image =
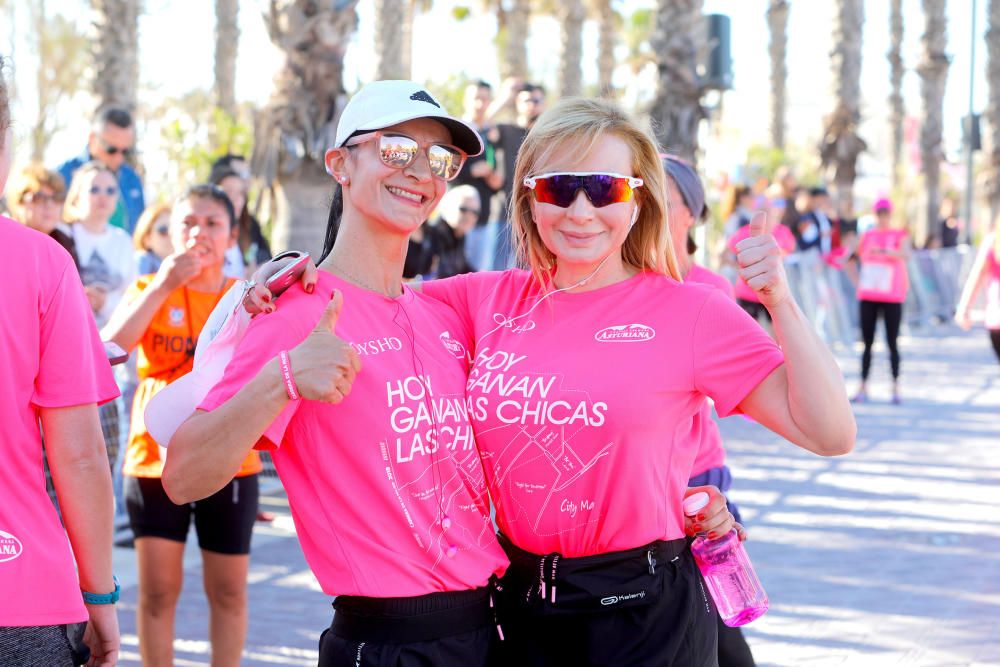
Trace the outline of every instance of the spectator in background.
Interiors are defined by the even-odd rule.
[[[488,202],[503,184],[503,176],[497,167],[495,148],[487,136],[491,129],[489,111],[492,99],[492,88],[487,82],[480,80],[468,85],[465,92],[463,119],[474,127],[483,139],[484,151],[479,155],[468,158],[459,174],[451,183],[452,187],[466,185],[473,187],[478,193],[480,201]],[[466,248],[469,265],[479,270],[492,269],[496,223],[491,221],[489,206],[481,206],[474,229],[469,232]]]
[[[237,231],[236,244],[227,251],[226,274],[238,278],[242,278],[258,266],[271,258],[272,254],[268,239],[264,235],[258,220],[250,213],[248,196],[250,181],[250,172],[244,156],[227,154],[214,162],[208,181],[216,185],[226,193],[234,207],[237,217]]]
[[[63,217],[67,224],[63,228],[73,240],[79,261],[81,277],[99,327],[105,324],[120,300],[127,286],[135,277],[134,251],[131,237],[121,229],[110,225],[110,220],[116,209],[119,191],[113,172],[102,163],[94,161],[85,164],[75,171],[66,200]]]
[[[470,185],[461,185],[447,190],[437,209],[438,219],[432,223],[425,223],[410,236],[403,275],[407,279],[419,276],[426,278],[443,278],[476,271],[468,261],[465,246],[466,237],[475,226],[480,210],[479,193]]]
[[[796,201],[800,190],[797,180],[788,166],[781,166],[776,171],[773,181],[780,189],[780,198],[784,200],[783,212],[781,222],[790,230],[794,232],[797,228],[800,215]]]
[[[15,180],[9,198],[13,217],[28,227],[50,236],[69,252],[75,264],[79,264],[72,239],[58,227],[66,194],[65,182],[58,173],[46,169],[41,165],[36,163],[23,168]]]
[[[939,211],[940,215],[936,229],[929,234],[925,245],[928,248],[952,248],[958,246],[961,229],[963,225],[957,214],[957,207],[955,199],[949,196],[942,200]]]
[[[139,276],[156,273],[164,259],[173,252],[173,247],[169,232],[169,225],[171,208],[169,204],[161,202],[148,207],[140,217],[133,234],[133,240],[137,273]]]
[[[831,204],[829,194],[825,188],[818,186],[810,189],[805,211],[800,218],[796,228],[799,251],[818,250],[824,256],[828,255],[832,248],[833,225],[829,216],[831,208]]]
[[[724,225],[724,235],[726,239],[730,238],[737,230],[749,224],[753,211],[754,196],[750,187],[742,184],[728,187],[725,197],[721,214],[726,221]]]
[[[956,313],[956,318],[961,327],[967,330],[971,327],[972,321],[970,311],[982,289],[987,289],[987,298],[985,312],[985,324],[998,361],[1000,361],[1000,225],[995,223],[993,232],[983,239],[973,266],[965,283]]]
[[[116,208],[109,220],[111,225],[122,229],[131,234],[145,206],[145,202],[141,178],[127,162],[127,158],[133,154],[136,137],[132,115],[125,109],[118,107],[107,107],[99,112],[94,118],[86,147],[81,155],[68,160],[57,168],[66,183],[71,183],[75,173],[81,166],[92,161],[97,161],[106,166],[115,177],[120,191],[116,201]]]
[[[515,262],[508,219],[511,194],[515,185],[513,181],[515,163],[518,152],[528,132],[545,109],[545,89],[538,84],[522,83],[515,79],[504,81],[503,92],[495,105],[498,110],[513,102],[516,114],[515,124],[496,124],[489,133],[487,138],[496,146],[499,168],[502,173],[502,187],[490,204],[483,200],[482,206],[490,208],[492,217],[498,221],[495,253],[492,268],[498,270],[512,268]]]

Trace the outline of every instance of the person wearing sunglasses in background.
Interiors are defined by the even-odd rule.
[[[148,207],[140,217],[133,234],[133,241],[137,274],[141,276],[156,273],[165,258],[174,252],[173,243],[170,237],[169,228],[171,213],[171,206],[167,203],[161,202]]]
[[[58,173],[45,169],[42,165],[35,163],[24,167],[15,179],[9,197],[13,218],[27,226],[51,237],[69,252],[75,265],[79,264],[72,238],[57,226],[61,219],[63,205],[66,197],[66,184]]]
[[[709,216],[704,190],[696,171],[691,164],[673,155],[665,155],[662,160],[666,178],[670,233],[681,278],[687,283],[703,284],[716,288],[732,301],[736,298],[732,284],[724,277],[694,262],[692,256],[698,249],[690,233],[694,226],[705,222]],[[698,443],[688,485],[694,487],[712,485],[727,493],[732,483],[732,475],[725,463],[725,451],[718,426],[712,417],[712,408],[706,401],[691,422],[691,439]],[[728,627],[719,617],[717,621],[719,667],[754,667],[755,661],[740,627]],[[738,523],[743,524],[739,510],[727,496],[727,505]]]
[[[430,216],[466,158],[483,150],[474,128],[448,115],[423,87],[410,81],[377,81],[362,87],[344,108],[325,165],[337,184],[315,288],[290,287],[275,314],[252,319],[221,380],[196,407],[185,404],[195,390],[171,394],[180,403],[163,409],[190,415],[170,438],[162,483],[173,501],[187,504],[221,489],[254,446],[270,449],[287,494],[303,551],[324,592],[336,596],[333,623],[320,639],[320,665],[488,665],[496,636],[489,584],[509,563],[493,534],[484,478],[464,400],[468,363],[468,337],[452,309],[401,284],[408,236]]]
[[[97,161],[105,165],[116,178],[120,191],[115,210],[110,219],[110,224],[131,234],[145,208],[145,200],[142,181],[138,174],[127,162],[134,149],[136,139],[134,122],[131,113],[123,108],[111,106],[101,110],[94,116],[86,147],[81,154],[62,163],[57,169],[66,183],[71,183],[76,171],[87,162]]]
[[[422,284],[423,292],[452,306],[473,332],[474,350],[466,397],[505,549],[512,562],[500,583],[498,611],[503,634],[502,665],[674,665],[688,667],[717,664],[716,621],[684,538],[691,531],[720,537],[734,525],[722,495],[710,487],[686,488],[698,444],[690,434],[691,420],[711,396],[721,416],[743,411],[794,443],[821,456],[847,453],[853,446],[856,429],[838,369],[791,298],[774,239],[764,233],[760,216],[751,223],[756,233],[740,247],[740,270],[773,312],[784,352],[734,303],[714,287],[682,283],[669,234],[663,168],[654,141],[611,101],[564,99],[538,119],[518,154],[511,224],[519,257],[531,270],[475,273]],[[682,498],[705,488],[711,491],[712,504],[689,523],[682,515]]]

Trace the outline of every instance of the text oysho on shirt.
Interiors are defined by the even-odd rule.
[[[467,590],[486,585],[491,575],[503,573],[508,562],[495,537],[483,473],[464,397],[468,366],[468,333],[451,308],[408,288],[395,300],[360,288],[321,270],[314,294],[308,296],[298,284],[282,295],[277,312],[252,320],[221,381],[198,407],[211,411],[228,400],[282,350],[292,350],[313,330],[336,288],[344,292],[343,304],[335,334],[355,347],[363,363],[347,399],[336,405],[307,400],[292,401],[265,432],[257,447],[273,448],[272,457],[286,490],[304,554],[325,593],[381,597],[417,596],[433,592]]]
[[[612,285],[580,293],[548,293],[526,271],[476,273],[423,284],[425,292],[453,306],[474,332],[474,359],[467,386],[469,407],[500,528],[518,547],[537,554],[559,553],[570,558],[632,548],[657,540],[683,538],[682,500],[698,445],[690,436],[692,419],[710,395],[721,417],[733,413],[744,398],[783,361],[783,355],[767,334],[721,291],[702,285],[681,283],[649,272]]]

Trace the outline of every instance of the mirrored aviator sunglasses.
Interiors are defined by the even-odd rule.
[[[434,143],[423,144],[406,135],[377,131],[370,134],[362,135],[348,140],[345,145],[351,147],[376,140],[381,161],[387,166],[401,170],[412,164],[421,149],[425,147],[432,175],[449,182],[457,177],[468,155],[459,148],[448,144]]]
[[[562,172],[560,173],[548,173],[525,178],[523,182],[524,186],[533,190],[536,201],[564,208],[571,206],[581,188],[593,206],[600,209],[611,204],[628,202],[633,198],[634,189],[643,185],[643,179],[615,173],[591,172]]]

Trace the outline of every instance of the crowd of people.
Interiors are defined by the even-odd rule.
[[[784,266],[809,252],[843,272],[857,288],[864,352],[857,401],[865,401],[876,322],[884,319],[896,401],[900,402],[898,338],[911,244],[888,199],[876,201],[869,229],[843,209],[838,215],[822,186],[803,191],[785,169],[765,188],[734,187],[723,207],[726,241],[721,275],[697,264],[693,230],[710,216],[704,188],[694,166],[661,150],[646,130],[611,101],[563,99],[546,112],[544,87],[510,79],[496,95],[484,80],[466,88],[464,115],[452,118],[420,84],[404,81],[370,82],[346,104],[325,161],[334,194],[324,252],[282,296],[253,288],[243,302],[253,315],[219,381],[171,393],[170,385],[193,371],[196,349],[216,306],[250,277],[258,284],[281,268],[248,204],[250,175],[244,156],[225,155],[214,163],[207,183],[193,185],[174,201],[148,204],[134,160],[135,124],[128,110],[111,107],[96,114],[83,152],[52,170],[34,163],[14,171],[6,202],[12,219],[0,218],[0,275],[18,286],[0,332],[0,351],[14,375],[0,390],[9,411],[0,445],[11,462],[1,479],[14,501],[0,505],[0,585],[18,605],[0,604],[0,664],[116,664],[118,583],[110,572],[115,478],[124,479],[117,503],[127,511],[137,561],[139,650],[146,665],[173,665],[174,618],[182,581],[184,544],[193,523],[201,549],[213,665],[238,665],[247,630],[247,578],[263,451],[268,449],[287,493],[304,553],[323,590],[335,597],[333,624],[320,636],[320,665],[561,664],[754,665],[740,630],[723,625],[707,599],[687,544],[691,535],[721,536],[741,525],[725,494],[732,480],[710,402],[720,416],[743,414],[807,451],[829,457],[852,449],[856,428],[839,367],[793,297]],[[979,292],[989,292],[991,338],[1000,359],[1000,239],[983,243],[957,311],[964,326]],[[175,411],[179,426],[168,439],[153,440],[145,408],[162,393],[158,409]],[[6,89],[0,76],[0,189],[10,170],[11,135]],[[682,500],[703,490],[712,500],[696,517],[684,517]],[[136,355],[112,370],[102,339]],[[42,440],[59,511],[49,501],[43,480]]]

